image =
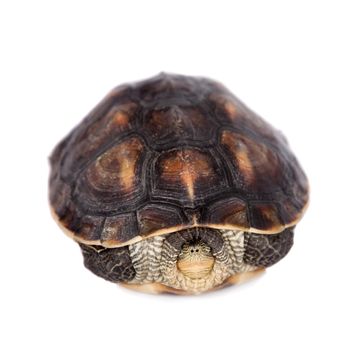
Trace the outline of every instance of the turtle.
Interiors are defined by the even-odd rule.
[[[250,109],[218,81],[203,77],[161,73],[148,79],[120,85],[112,90],[54,149],[50,156],[49,200],[52,213],[61,228],[80,245],[86,267],[99,277],[139,291],[154,293],[198,294],[241,282],[256,276],[285,257],[292,247],[295,227],[302,217],[308,205],[309,189],[307,178],[283,134]]]

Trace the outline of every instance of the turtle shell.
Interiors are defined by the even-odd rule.
[[[306,177],[282,134],[249,109],[222,85],[210,79],[166,74],[162,74],[144,81],[117,87],[77,126],[55,148],[50,158],[51,168],[49,195],[54,216],[69,235],[79,242],[114,247],[126,245],[151,236],[168,233],[196,226],[240,230],[263,234],[277,233],[297,223],[305,210],[308,200],[308,185]]]

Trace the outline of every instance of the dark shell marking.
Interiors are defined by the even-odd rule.
[[[193,226],[208,226],[216,228],[238,229],[260,233],[276,233],[296,224],[306,206],[308,199],[307,179],[281,133],[277,131],[249,109],[220,84],[208,79],[165,74],[145,81],[116,88],[56,147],[51,156],[50,201],[60,223],[80,242],[116,246],[157,233],[171,232]]]

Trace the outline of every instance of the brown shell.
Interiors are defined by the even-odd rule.
[[[307,180],[295,157],[291,152],[283,135],[250,110],[220,84],[211,80],[163,73],[149,80],[116,88],[56,147],[51,156],[50,199],[54,214],[64,229],[78,241],[90,244],[101,244],[109,247],[124,245],[154,235],[166,233],[193,226],[206,226],[216,228],[230,228],[265,234],[278,232],[297,223],[305,210],[308,199],[308,187]]]

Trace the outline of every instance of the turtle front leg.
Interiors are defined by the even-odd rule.
[[[134,278],[136,273],[131,260],[128,247],[111,248],[107,248],[100,246],[87,245],[79,243],[84,257],[84,263],[85,267],[97,275],[109,281],[114,282],[130,281]]]
[[[245,233],[244,241],[245,251],[243,259],[244,259],[244,262],[250,265],[260,267],[268,267],[276,263],[280,260],[287,255],[293,244],[293,228],[289,228],[277,234],[265,234]]]

